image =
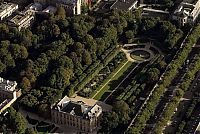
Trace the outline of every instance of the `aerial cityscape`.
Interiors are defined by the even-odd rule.
[[[0,0],[0,134],[117,134],[200,134],[200,0]]]

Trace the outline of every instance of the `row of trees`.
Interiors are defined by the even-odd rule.
[[[156,125],[155,129],[155,133],[158,134],[160,134],[162,131],[164,127],[165,126],[166,126],[168,121],[170,120],[174,113],[174,112],[178,105],[180,101],[180,100],[183,96],[185,91],[189,90],[191,88],[189,88],[191,83],[194,79],[195,78],[195,74],[199,71],[200,65],[200,55],[198,55],[198,59],[193,63],[191,63],[187,72],[185,75],[184,81],[180,84],[179,88],[180,88],[177,92],[173,99],[168,103],[166,108],[163,114],[161,119],[160,119]]]
[[[127,116],[128,117],[129,115],[129,118],[125,118],[126,119],[126,123],[130,123],[129,122],[131,118],[130,117],[135,114],[135,106],[136,102],[140,99],[142,93],[150,91],[146,90],[153,86],[153,82],[154,84],[158,79],[160,75],[160,71],[158,70],[164,71],[165,66],[166,68],[166,64],[164,61],[164,59],[162,56],[158,55],[153,58],[152,61],[145,66],[140,73],[134,74],[127,79],[125,80],[127,81],[125,85],[120,87],[119,88],[116,92],[112,98],[114,100],[118,102],[125,102],[128,106],[130,109],[128,116],[124,114],[125,117]],[[127,129],[123,127],[128,125],[124,123],[124,124],[121,123],[122,119],[118,119],[118,114],[114,113],[116,112],[112,112],[110,113],[105,113],[105,118],[101,121],[104,126],[103,127],[101,131],[105,133],[112,133],[114,128],[120,128]],[[123,107],[119,104],[117,105],[121,106],[117,108],[113,108],[113,110],[117,111],[120,107]],[[151,77],[153,80],[148,81]],[[113,119],[115,116],[116,120]],[[104,124],[106,121],[106,125]],[[162,64],[163,62],[165,63],[163,64]],[[114,105],[116,104],[115,102]]]
[[[186,114],[185,112],[183,118],[177,128],[176,133],[177,134],[181,134],[184,130],[185,129],[190,129],[190,128],[186,126],[190,126],[190,122],[193,118],[191,117],[194,117],[192,113],[196,110],[198,105],[199,105],[200,101],[200,100],[196,99],[192,99],[192,100],[189,106],[188,107],[187,112],[186,110]]]
[[[98,88],[102,83],[105,79],[109,79],[109,77],[108,76],[119,66],[125,63],[123,62],[126,61],[127,61],[126,58],[125,54],[122,52],[118,53],[115,53],[113,54],[114,58],[111,57],[113,56],[110,56],[110,59],[112,59],[110,62],[105,64],[103,68],[99,71],[95,71],[99,73],[98,74],[94,74],[93,72],[94,79],[93,77],[88,78],[88,80],[92,79],[91,80],[79,93],[78,91],[78,95],[85,96],[83,97],[88,97],[94,93],[94,91],[98,89]],[[97,67],[96,70],[98,69]],[[119,52],[118,50],[117,52]],[[86,81],[85,83],[87,83]],[[79,85],[78,87],[80,87]]]
[[[133,127],[129,129],[128,133],[135,134],[139,134],[144,128],[146,124],[146,123],[150,117],[154,112],[157,105],[160,100],[160,98],[164,93],[166,88],[170,85],[172,81],[175,77],[178,71],[185,61],[192,48],[193,44],[195,44],[197,41],[199,37],[200,33],[200,24],[198,24],[193,30],[191,34],[188,36],[187,41],[183,48],[177,55],[177,56],[170,64],[164,76],[157,87],[155,89],[152,95],[147,103],[145,107],[137,117],[136,119]]]

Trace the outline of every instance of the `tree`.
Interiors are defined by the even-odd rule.
[[[66,12],[64,8],[62,7],[58,7],[57,9],[56,16],[60,19],[65,19],[66,17]]]
[[[102,117],[100,125],[101,125],[101,127],[100,131],[104,133],[109,133],[112,129],[117,127],[118,125],[119,120],[118,115],[114,112],[104,112]]]
[[[58,68],[54,70],[53,71],[52,75],[50,76],[49,80],[48,80],[51,87],[60,89],[64,90],[70,83],[69,79],[70,81],[70,79],[73,75],[73,74],[72,70],[68,69],[63,68],[65,67],[61,67],[59,68]]]
[[[16,124],[16,133],[20,134],[24,134],[25,131],[27,126],[26,125],[26,120],[21,113],[17,112],[16,115],[15,123],[13,124]]]
[[[23,77],[20,85],[23,90],[24,88],[27,92],[31,87],[31,84],[28,78],[27,77]]]
[[[125,32],[125,35],[127,39],[129,39],[134,38],[134,34],[133,31],[129,30]]]
[[[92,59],[90,54],[86,49],[84,52],[83,50],[82,58],[82,62],[83,60],[84,64],[89,65],[92,63]]]
[[[128,104],[122,100],[115,102],[113,107],[114,111],[118,114],[120,122],[120,124],[126,124],[128,121],[130,117],[129,118],[130,109]]]
[[[3,56],[2,62],[8,67],[15,67],[15,65],[16,67],[15,62],[12,56],[10,56],[12,55],[8,53],[7,56],[6,54],[4,58]]]
[[[60,29],[58,25],[54,24],[52,28],[52,33],[51,34],[53,38],[54,36],[57,37],[60,35]]]
[[[40,104],[38,107],[38,114],[42,117],[46,118],[50,118],[50,108],[48,104]]]
[[[0,60],[0,73],[2,73],[6,67]]]
[[[163,70],[166,66],[167,65],[165,61],[163,60],[161,60],[158,64],[158,68],[161,70]]]
[[[16,111],[14,108],[10,107],[9,109],[8,107],[9,121],[9,127],[10,125],[12,129],[15,133],[20,134],[24,134],[27,127],[26,124],[26,120],[21,113],[17,112]]]
[[[156,68],[153,68],[149,69],[147,76],[149,82],[153,81],[157,81],[159,77],[160,73],[160,71]]]
[[[128,43],[131,43],[133,38],[134,38],[134,34],[132,30],[129,30],[125,32],[126,39],[128,40]]]
[[[58,60],[56,64],[59,64],[55,66],[57,66],[57,67],[61,66],[65,68],[66,69],[73,69],[74,67],[74,65],[72,59],[68,58],[70,57],[65,56],[61,56]]]
[[[169,8],[171,8],[174,4],[172,0],[164,0],[163,3]]]
[[[82,14],[86,14],[88,12],[89,8],[89,6],[88,6],[84,4],[84,5],[81,6],[81,12]]]
[[[37,132],[32,128],[27,128],[25,132],[25,134],[37,134]]]
[[[38,100],[37,97],[34,96],[30,94],[28,94],[24,96],[20,101],[20,103],[24,106],[28,107],[29,108],[33,108],[38,104]]]

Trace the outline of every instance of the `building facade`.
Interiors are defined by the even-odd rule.
[[[18,9],[18,5],[17,4],[9,3],[3,2],[5,3],[0,4],[0,20],[2,20],[7,17],[8,17],[14,12]]]
[[[18,92],[16,88],[17,84],[16,81],[12,81],[6,80],[0,77],[0,114],[14,102],[21,94],[20,89]]]
[[[68,127],[76,128],[77,129],[81,131],[87,132],[91,132],[97,129],[99,125],[99,119],[102,113],[102,108],[98,105],[96,104],[92,106],[90,106],[86,104],[82,101],[73,101],[69,99],[66,95],[60,102],[56,104],[51,107],[51,117],[52,121],[56,123],[56,124],[65,125]]]
[[[81,14],[81,9],[82,1],[80,0],[34,0],[35,3],[41,3],[42,5],[51,6],[60,7],[64,7],[66,11],[67,14],[70,15],[77,15]]]
[[[183,0],[178,7],[174,12],[174,13],[172,17],[173,20],[177,20],[179,23],[179,24],[183,26],[184,25],[187,23],[194,23],[198,17],[200,13],[200,0]]]
[[[65,12],[69,15],[80,15],[81,13],[81,0],[71,0],[63,1],[65,0],[60,0],[58,1],[60,2],[56,3],[56,7],[62,7],[67,11]]]

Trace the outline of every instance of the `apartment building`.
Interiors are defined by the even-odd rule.
[[[31,25],[34,21],[35,17],[35,12],[32,10],[28,9],[24,11],[19,13],[20,14],[15,15],[14,17],[9,20],[9,25],[15,27],[17,27],[19,31],[23,28],[27,28],[31,26]]]
[[[187,23],[194,23],[198,17],[200,13],[200,0],[183,0],[178,7],[174,12],[174,13],[172,17],[173,20],[177,20],[179,23],[179,24],[183,26],[184,25]]]
[[[102,108],[98,105],[97,104],[91,105],[85,103],[85,102],[77,100],[73,100],[65,96],[60,102],[56,104],[51,107],[51,120],[57,124],[64,125],[66,125],[66,127],[74,128],[83,132],[91,132],[97,129],[99,125],[99,119],[102,113]]]
[[[3,3],[0,4],[0,20],[2,20],[7,17],[8,17],[14,12],[18,9],[18,5],[16,4],[3,2]]]
[[[20,89],[18,92],[16,89],[17,84],[16,81],[12,81],[6,80],[0,77],[0,114],[14,102],[21,94]]]

